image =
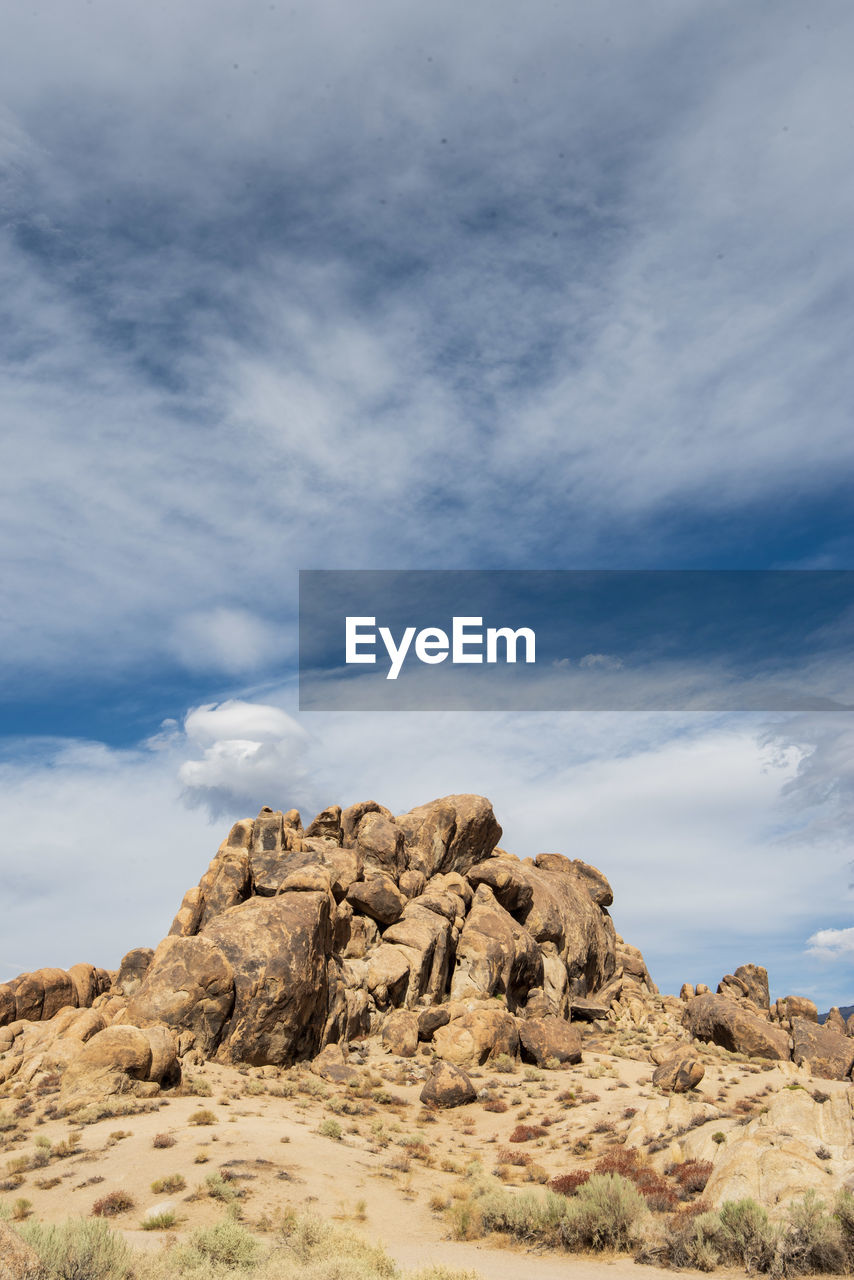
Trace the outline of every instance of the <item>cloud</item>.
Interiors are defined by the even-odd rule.
[[[807,939],[808,953],[823,959],[841,959],[848,960],[854,953],[854,927],[846,928],[830,928],[818,930]]]
[[[285,17],[278,6],[247,19],[225,3],[149,4],[119,19],[102,3],[78,12],[54,1],[10,17],[0,61],[5,100],[3,206],[8,213],[0,243],[4,506],[0,521],[5,587],[1,654],[13,686],[176,663],[238,675],[275,659],[279,630],[293,624],[295,569],[308,565],[511,565],[588,564],[645,563],[738,553],[768,516],[806,500],[822,511],[822,537],[845,555],[825,521],[853,453],[846,412],[845,283],[850,277],[846,50],[854,17],[844,9],[807,31],[793,3],[768,16],[731,5],[713,13],[664,2],[642,16],[630,1],[560,15],[552,6],[403,6],[372,0],[358,21],[336,0]],[[785,546],[780,556],[822,555],[823,546]]]

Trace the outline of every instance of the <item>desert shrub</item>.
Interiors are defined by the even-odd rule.
[[[510,1143],[521,1143],[545,1136],[547,1132],[545,1128],[540,1125],[535,1125],[519,1124],[514,1128],[509,1137]]]
[[[677,1164],[672,1167],[671,1173],[683,1190],[690,1193],[698,1193],[704,1190],[712,1171],[712,1163],[708,1161],[689,1160]]]
[[[35,1223],[22,1227],[20,1233],[38,1255],[42,1265],[45,1280],[131,1280],[134,1273],[132,1252],[123,1239],[111,1229],[102,1218],[72,1220],[60,1225],[51,1226]]]
[[[820,1199],[815,1191],[807,1191],[802,1199],[790,1203],[782,1235],[779,1240],[774,1269],[780,1274],[791,1276],[813,1273],[838,1274],[848,1270],[848,1255],[845,1238],[838,1219],[827,1212],[826,1203]]]
[[[12,1219],[19,1222],[25,1221],[30,1215],[32,1211],[32,1203],[29,1199],[22,1197],[18,1197],[14,1202],[12,1209]]]
[[[616,1173],[593,1174],[572,1199],[564,1200],[564,1213],[560,1223],[561,1238],[568,1248],[577,1248],[627,1250],[634,1242],[639,1225],[648,1211],[645,1201],[633,1183]]]
[[[180,1088],[180,1092],[185,1095],[207,1097],[212,1095],[212,1087],[209,1081],[201,1077],[193,1077],[185,1075],[181,1082]]]
[[[169,1133],[157,1133],[154,1138],[152,1144],[154,1148],[168,1148],[174,1146],[176,1142],[175,1137]]]
[[[165,1209],[158,1212],[148,1214],[140,1224],[142,1229],[146,1231],[165,1230],[170,1229],[176,1225],[178,1220],[175,1211],[170,1209]]]
[[[515,1151],[509,1148],[501,1148],[498,1153],[497,1158],[500,1164],[523,1167],[531,1163],[533,1157],[529,1153],[520,1151]]]
[[[154,1181],[151,1185],[152,1192],[156,1194],[173,1194],[186,1188],[186,1181],[183,1175],[177,1173],[175,1174],[167,1175]]]
[[[549,1183],[550,1189],[556,1193],[566,1196],[572,1196],[577,1192],[578,1188],[586,1183],[591,1175],[589,1170],[578,1170],[565,1174],[556,1176]]]
[[[660,1225],[642,1244],[635,1256],[638,1262],[681,1269],[690,1268],[706,1272],[713,1271],[720,1261],[720,1255],[714,1241],[720,1229],[720,1221],[716,1213],[695,1214],[687,1212],[681,1212],[672,1215],[663,1229]]]
[[[566,1199],[551,1192],[544,1194],[531,1191],[515,1193],[502,1187],[486,1188],[477,1200],[484,1229],[505,1233],[520,1241],[537,1241],[556,1243],[559,1236],[559,1224],[566,1209]]]
[[[217,1171],[207,1176],[204,1184],[207,1194],[212,1198],[228,1203],[238,1198],[239,1193],[230,1180]]]
[[[726,1201],[720,1208],[718,1215],[720,1226],[713,1242],[723,1261],[741,1264],[749,1271],[771,1271],[776,1251],[777,1232],[771,1223],[765,1209],[752,1199],[747,1198],[739,1201]]]
[[[215,1124],[217,1119],[214,1113],[208,1109],[201,1109],[194,1112],[188,1119],[188,1123],[194,1125],[211,1125]]]
[[[480,1206],[475,1200],[466,1199],[452,1204],[448,1212],[448,1216],[451,1238],[460,1241],[471,1240],[484,1235],[484,1224]]]
[[[484,1100],[483,1104],[484,1110],[495,1113],[505,1113],[508,1109],[508,1103],[504,1099],[496,1097],[492,1097]]]
[[[188,1269],[204,1264],[208,1266],[215,1264],[232,1267],[252,1267],[259,1261],[262,1246],[243,1226],[229,1217],[212,1226],[200,1228],[194,1231],[186,1245],[180,1247],[171,1254],[177,1268]]]
[[[109,1193],[94,1203],[91,1212],[95,1217],[110,1217],[129,1210],[135,1207],[135,1202],[130,1194],[123,1189],[119,1189]]]
[[[331,1118],[327,1118],[321,1121],[317,1131],[319,1135],[328,1137],[339,1142],[342,1139],[343,1131],[340,1124],[335,1120]]]

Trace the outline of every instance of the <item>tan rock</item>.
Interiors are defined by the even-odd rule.
[[[828,1079],[844,1079],[850,1075],[854,1059],[854,1041],[845,1034],[802,1018],[792,1018],[792,1034],[794,1045],[792,1056],[797,1065],[808,1063],[813,1075]]]
[[[253,898],[224,912],[206,925],[203,933],[223,954],[234,971],[235,999],[232,1014],[225,1027],[218,1054],[226,1060],[246,1062],[255,1065],[286,1065],[300,1058],[311,1057],[319,1050],[327,1014],[327,961],[331,952],[333,899],[325,893],[285,893],[274,898]]]
[[[842,1016],[839,1008],[834,1006],[829,1011],[823,1025],[827,1028],[843,1036],[847,1036],[847,1028],[845,1019]]]
[[[754,1057],[785,1060],[790,1056],[788,1035],[746,1005],[721,995],[699,995],[686,1004],[682,1023],[696,1039],[713,1042],[733,1052],[739,1052]]]
[[[449,1108],[467,1104],[475,1100],[477,1095],[473,1084],[468,1075],[463,1070],[452,1063],[444,1061],[438,1061],[419,1095],[423,1105]]]
[[[446,990],[452,954],[451,945],[451,926],[443,916],[419,906],[417,899],[407,904],[403,918],[385,930],[383,937],[385,944],[394,944],[406,958],[409,966],[409,979],[405,997],[406,1006],[412,1008],[424,997],[434,1003],[441,1000]]]
[[[306,829],[305,834],[307,838],[317,837],[337,845],[341,844],[343,840],[343,833],[341,820],[342,816],[341,806],[333,805],[328,807],[316,816]]]
[[[392,1054],[402,1057],[411,1057],[415,1055],[418,1043],[418,1016],[412,1011],[405,1009],[393,1009],[384,1020],[382,1031],[382,1042],[385,1049]]]
[[[314,1059],[311,1064],[311,1071],[331,1083],[346,1084],[353,1080],[358,1080],[360,1074],[353,1067],[348,1064],[344,1048],[340,1043],[327,1045]]]
[[[683,983],[680,992],[680,999],[685,1002],[694,998],[695,994],[695,989],[691,984]]]
[[[159,1022],[177,1031],[192,1031],[194,1046],[207,1056],[211,1056],[219,1044],[224,1025],[232,1012],[235,996],[234,974],[231,964],[221,949],[209,938],[202,935],[186,938],[170,935],[157,948],[142,983],[128,1004],[126,1015],[128,1022],[142,1027]]]
[[[581,1037],[578,1028],[559,1018],[535,1018],[516,1021],[519,1034],[523,1060],[532,1060],[540,1067],[546,1066],[550,1061],[555,1060],[560,1063],[577,1063],[581,1061],[582,1053]]]
[[[451,999],[461,999],[470,996],[487,998],[497,993],[505,995],[511,1011],[524,1004],[530,989],[543,986],[543,959],[534,939],[496,900],[490,888],[483,882],[478,888],[457,945],[456,964],[451,983]]]
[[[113,989],[116,994],[129,998],[134,994],[141,984],[153,957],[154,953],[153,949],[145,947],[131,949],[123,958],[120,964],[117,978]]]
[[[394,1006],[402,1002],[406,993],[410,971],[410,961],[402,948],[383,942],[369,953],[367,960],[367,986],[380,1008]]]
[[[368,880],[351,883],[347,891],[347,899],[353,907],[355,912],[368,916],[381,925],[391,925],[400,918],[407,903],[406,899],[390,876],[382,873],[376,873]]]
[[[490,802],[483,797],[472,795],[451,795],[416,808],[396,818],[396,824],[404,831],[407,867],[422,871],[428,879],[435,874],[453,871],[464,873],[491,853],[500,839],[501,829],[494,815]]]
[[[17,1020],[15,993],[8,984],[4,983],[0,985],[0,1027],[4,1027]]]
[[[439,1058],[463,1066],[481,1065],[491,1058],[504,1054],[516,1059],[519,1051],[519,1035],[514,1017],[502,1008],[478,1008],[455,1018],[447,1024],[434,1028],[432,1040],[436,1054]]]
[[[705,1069],[697,1057],[689,1053],[679,1053],[659,1065],[653,1074],[652,1081],[654,1085],[668,1092],[685,1093],[697,1087],[704,1077]]]

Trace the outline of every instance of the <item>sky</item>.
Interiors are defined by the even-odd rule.
[[[854,459],[850,385],[854,102],[850,73],[854,12],[845,0],[822,4],[608,0],[592,4],[316,0],[316,4],[47,2],[7,8],[0,52],[0,823],[0,981],[37,965],[115,964],[130,946],[157,945],[187,887],[198,880],[231,822],[267,804],[304,813],[372,797],[398,812],[447,792],[478,791],[492,799],[510,852],[560,851],[598,864],[613,882],[616,929],[644,952],[661,988],[717,979],[745,961],[768,965],[773,992],[852,1004],[854,733],[848,712],[301,712],[296,691],[299,569],[851,569]]]

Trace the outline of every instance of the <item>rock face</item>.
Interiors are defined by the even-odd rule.
[[[722,995],[703,994],[687,1001],[683,1017],[683,1024],[695,1038],[715,1043],[729,1050],[760,1058],[786,1060],[790,1058],[789,1037],[785,1032],[746,1006]]]
[[[685,1093],[697,1087],[704,1077],[705,1070],[701,1062],[692,1054],[683,1052],[668,1058],[657,1067],[652,1078],[653,1084],[668,1092]]]
[[[850,1076],[854,1059],[854,1040],[826,1025],[822,1026],[807,1019],[796,1017],[792,1020],[793,1060],[799,1065],[807,1062],[813,1075],[828,1079],[845,1079]]]

